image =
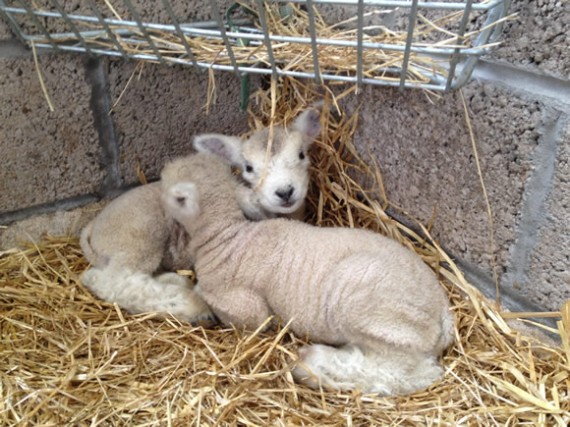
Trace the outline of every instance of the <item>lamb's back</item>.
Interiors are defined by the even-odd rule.
[[[438,317],[446,308],[445,297],[433,273],[418,256],[394,240],[370,231],[341,228],[320,228],[284,219],[276,219],[248,225],[243,232],[237,231],[230,244],[226,243],[218,248],[218,262],[214,264],[217,286],[226,287],[239,286],[253,288],[264,296],[273,313],[286,322],[294,318],[291,328],[294,332],[341,345],[345,339],[343,326],[331,324],[331,315],[341,323],[346,314],[335,315],[353,304],[351,300],[378,308],[383,304],[393,305],[393,310],[406,310],[405,304],[408,300],[428,316]],[[207,274],[198,270],[199,278]]]
[[[167,235],[166,223],[160,199],[160,184],[154,183],[132,189],[113,200],[94,218],[82,232],[81,245],[89,261],[96,267],[102,268],[112,263],[118,267],[132,268],[138,271],[152,273],[162,257],[162,253]]]
[[[298,236],[289,233],[289,238],[302,242],[302,252],[295,255],[298,262],[300,273],[295,281],[295,267],[291,265],[286,266],[289,272],[289,283],[283,283],[284,287],[274,287],[273,295],[276,307],[286,301],[295,307],[303,305],[303,301],[312,300],[315,308],[325,324],[330,325],[337,319],[346,319],[350,313],[339,314],[341,307],[346,310],[359,313],[363,318],[367,318],[371,310],[382,310],[393,313],[416,310],[437,318],[447,308],[445,295],[433,272],[417,255],[394,240],[371,231],[342,228],[321,228],[312,233],[301,229]],[[288,293],[282,291],[292,286],[295,291]],[[310,328],[311,318],[305,315],[306,322]],[[295,302],[290,300],[294,295],[299,299]]]

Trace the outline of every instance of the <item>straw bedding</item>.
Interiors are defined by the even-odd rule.
[[[146,28],[155,50],[146,35],[136,28],[115,23],[109,24],[109,29],[115,33],[116,41],[110,37],[101,24],[75,22],[79,29],[88,31],[81,37],[93,48],[100,48],[118,53],[117,43],[126,55],[141,54],[153,55],[158,52],[163,61],[189,65],[194,63],[186,51],[189,47],[195,60],[206,64],[230,66],[232,62],[222,38],[210,36],[195,36],[185,35],[183,41],[177,34],[154,28]],[[258,35],[263,33],[260,16],[264,14],[269,34],[273,35],[310,38],[310,19],[304,5],[292,3],[283,4],[263,2],[263,11],[259,10],[256,1],[241,1],[233,14],[229,14],[228,31],[241,31]],[[413,36],[413,46],[440,49],[450,48],[467,49],[475,46],[481,49],[493,47],[496,43],[478,46],[477,36],[484,30],[482,13],[473,10],[467,32],[460,38],[458,33],[463,11],[434,11],[422,9],[418,12],[417,23]],[[285,41],[273,41],[269,52],[261,40],[229,38],[236,63],[241,66],[271,69],[270,53],[274,56],[277,67],[285,71],[315,72],[312,48],[310,44]],[[362,36],[363,43],[380,44],[399,47],[405,46],[408,38],[407,25],[407,14],[400,10],[372,8],[363,16],[365,27]],[[339,4],[329,5],[316,5],[314,27],[319,40],[326,39],[339,43],[354,42],[358,36],[355,17],[356,7],[343,9]],[[404,51],[364,48],[362,54],[362,77],[382,82],[398,82],[404,62]],[[353,47],[327,45],[319,41],[317,48],[320,73],[338,76],[357,76],[357,49]],[[447,66],[450,58],[447,54],[438,60],[432,55],[411,52],[407,66],[406,81],[415,84],[430,83],[433,76],[438,75],[447,78],[448,74]],[[121,9],[122,3],[107,0],[100,7],[101,15],[119,20],[134,20],[129,12]],[[64,45],[77,45],[80,41],[68,27],[66,36],[56,37],[52,42]],[[58,29],[62,22],[55,20],[45,24],[49,30]],[[36,42],[49,42],[37,28]],[[396,17],[391,25],[381,19],[392,14]],[[247,18],[252,22],[247,25],[233,24]],[[156,9],[161,11],[161,5],[157,1]]]
[[[310,201],[314,212],[311,221],[320,224],[368,227],[391,236],[415,250],[438,273],[452,303],[456,319],[457,343],[444,354],[445,378],[428,390],[404,397],[385,398],[353,392],[316,391],[294,384],[289,371],[295,360],[299,340],[284,329],[263,333],[246,333],[223,327],[204,329],[152,314],[133,316],[92,297],[80,283],[79,276],[87,266],[74,237],[48,237],[24,249],[14,249],[0,254],[0,303],[2,340],[0,346],[0,425],[260,425],[451,425],[567,425],[570,421],[568,328],[570,317],[570,306],[562,311],[559,332],[563,338],[561,346],[548,345],[510,329],[492,303],[485,300],[477,290],[467,283],[452,261],[430,238],[423,238],[385,215],[380,174],[372,162],[366,165],[350,142],[357,117],[338,116],[325,110],[325,131],[313,154],[314,172]],[[254,103],[258,111],[251,121],[254,126],[269,122],[272,108],[275,122],[292,119],[303,106],[297,100],[319,96],[311,89],[286,79],[278,89],[258,93]],[[362,188],[355,180],[371,182],[370,189]]]

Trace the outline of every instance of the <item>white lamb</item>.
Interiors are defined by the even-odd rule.
[[[180,319],[193,322],[212,318],[211,311],[195,293],[185,278],[173,273],[156,274],[160,271],[191,268],[194,261],[187,246],[192,237],[163,209],[160,183],[153,183],[131,190],[114,200],[100,212],[98,216],[82,230],[80,243],[85,256],[92,265],[82,276],[83,283],[99,298],[114,303],[133,313],[153,311],[173,314]],[[243,168],[243,184],[235,186],[243,211],[254,220],[283,214],[297,219],[303,216],[308,183],[309,158],[306,151],[320,132],[320,108],[308,108],[287,129],[275,126],[270,156],[266,165],[267,129],[260,130],[247,139],[215,134],[205,134],[194,137],[194,146],[198,151],[215,153],[228,163]]]
[[[433,273],[418,256],[395,241],[368,230],[341,228],[321,228],[283,218],[254,222],[248,221],[240,210],[229,168],[215,156],[199,154],[169,163],[161,173],[166,210],[184,226],[192,237],[190,247],[198,280],[196,290],[222,322],[254,330],[272,314],[284,323],[291,322],[290,327],[294,333],[318,343],[301,348],[300,363],[293,372],[296,379],[314,387],[319,385],[343,389],[359,388],[364,391],[390,395],[403,394],[426,388],[444,374],[437,357],[453,342],[453,320],[445,293]]]

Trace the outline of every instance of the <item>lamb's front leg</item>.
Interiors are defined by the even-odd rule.
[[[233,325],[238,328],[244,328],[250,330],[255,330],[262,324],[273,314],[264,297],[258,293],[248,288],[235,288],[218,293],[214,292],[209,292],[202,287],[199,282],[194,289],[203,299],[222,323]]]
[[[186,279],[174,273],[167,273],[156,277],[140,272],[131,272],[127,270],[114,270],[110,268],[99,269],[92,267],[85,271],[82,276],[82,283],[97,296],[106,301],[117,304],[131,313],[158,312],[171,314],[180,319],[192,323],[211,322],[215,320],[209,308],[199,295],[192,289]]]

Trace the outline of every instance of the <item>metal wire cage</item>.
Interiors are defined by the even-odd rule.
[[[318,82],[334,81],[440,90],[456,89],[467,82],[478,58],[496,45],[508,8],[508,0],[422,1],[348,0],[245,0],[238,3],[221,0],[163,0],[144,5],[144,0],[96,0],[70,1],[62,0],[8,1],[0,0],[0,12],[18,37],[28,45],[63,52],[79,52],[170,64],[181,64],[234,72],[241,76],[248,73],[280,75],[314,79]]]

